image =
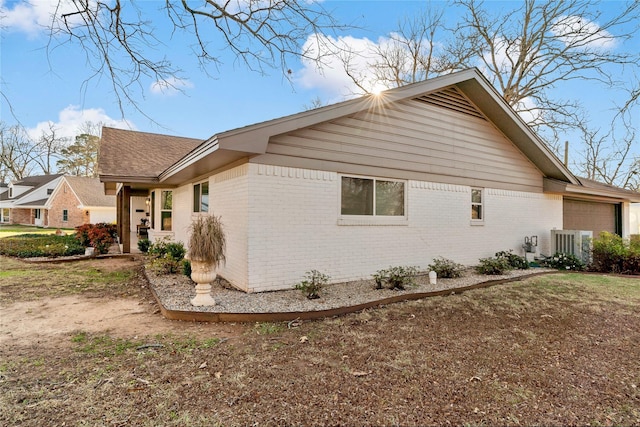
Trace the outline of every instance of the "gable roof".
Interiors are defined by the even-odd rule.
[[[47,185],[51,182],[63,176],[63,174],[53,174],[49,175],[39,175],[27,177],[11,183],[12,186],[17,186],[32,187],[15,197],[9,197],[9,192],[2,193],[0,196],[0,200],[12,202],[16,205],[21,205],[20,200],[25,198],[30,195],[30,194]],[[27,206],[32,205],[35,201],[32,201],[23,205]]]
[[[370,95],[304,112],[220,133],[211,137],[169,167],[159,175],[159,181],[167,184],[176,185],[243,157],[265,153],[270,138],[275,136],[367,110],[381,108],[388,104],[409,99],[418,99],[424,102],[439,103],[447,103],[452,90],[472,102],[470,109],[463,104],[457,103],[456,107],[471,115],[481,114],[508,138],[541,172],[546,177],[578,185],[579,182],[545,144],[504,100],[478,70],[474,68],[385,91],[378,95]],[[440,92],[445,96],[437,96]]]
[[[75,176],[65,176],[63,179],[65,180],[80,202],[80,206],[84,208],[91,207],[116,207],[116,200],[115,196],[105,194],[102,184],[98,178]]]

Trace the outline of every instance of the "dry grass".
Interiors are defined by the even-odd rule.
[[[310,322],[289,328],[286,323],[263,323],[244,326],[242,334],[226,339],[217,339],[218,325],[202,325],[202,335],[171,334],[125,337],[79,332],[63,337],[56,347],[43,347],[32,341],[0,349],[0,425],[140,425],[144,426],[261,425],[636,425],[640,423],[640,287],[639,279],[561,274],[447,296],[401,303],[342,317]],[[159,344],[163,347],[138,349],[142,343]]]

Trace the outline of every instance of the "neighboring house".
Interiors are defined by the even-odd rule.
[[[8,198],[8,193],[9,189],[7,184],[3,183],[0,182],[0,220],[0,224],[9,222],[9,208],[5,208],[1,206],[2,201],[6,198]]]
[[[630,206],[630,234],[640,235],[640,203],[632,203]]]
[[[218,273],[239,289],[251,292],[290,288],[313,268],[329,274],[334,282],[370,277],[377,270],[397,265],[414,265],[424,268],[436,257],[442,256],[470,266],[500,250],[511,250],[523,254],[524,237],[537,236],[538,253],[551,255],[551,230],[569,226],[598,232],[601,227],[629,235],[629,201],[640,202],[640,194],[581,180],[572,175],[475,68],[388,91],[217,134],[204,141],[104,128],[100,148],[100,178],[107,192],[117,195],[118,222],[124,252],[130,251],[130,238],[123,230],[131,229],[132,199],[146,197],[150,210],[150,240],[167,237],[186,243],[190,222],[199,215],[220,215],[227,235],[226,263]],[[578,212],[579,207],[600,212],[597,223]]]
[[[115,197],[106,195],[99,179],[73,176],[58,175],[45,175],[29,177],[9,184],[9,191],[0,194],[0,207],[3,216],[2,220],[6,223],[61,228],[72,228],[86,223],[109,222],[114,222],[116,218]]]

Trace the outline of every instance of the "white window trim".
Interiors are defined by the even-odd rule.
[[[345,174],[338,174],[338,201],[337,205],[338,211],[338,225],[355,226],[408,226],[408,180],[396,179],[382,177]],[[374,198],[373,215],[342,215],[342,177],[365,179],[369,179],[374,181]],[[375,215],[375,180],[385,181],[402,182],[404,190],[404,216],[385,216]]]
[[[207,211],[202,211],[202,184],[204,183],[208,184],[209,195],[209,202],[210,200],[211,186],[208,179],[198,182],[194,182],[191,187],[191,198],[192,196],[191,212],[192,216],[208,215],[210,211],[210,203]],[[200,192],[199,211],[195,212],[193,209],[195,204],[194,195],[194,190],[196,185],[200,185]]]
[[[477,205],[481,206],[481,211],[482,219],[476,219],[470,218],[470,225],[475,226],[480,226],[484,225],[486,216],[486,202],[485,195],[486,193],[484,188],[480,187],[471,187],[469,194],[470,194],[470,207]],[[481,203],[474,203],[471,198],[473,190],[480,190],[481,194]]]

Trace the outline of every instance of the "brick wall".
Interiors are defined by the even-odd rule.
[[[467,265],[476,264],[479,258],[493,256],[496,251],[513,249],[515,253],[524,254],[521,247],[525,236],[538,235],[541,251],[548,253],[550,229],[562,227],[562,200],[560,196],[489,189],[485,189],[484,198],[485,221],[480,225],[474,225],[470,219],[470,187],[415,181],[407,181],[407,221],[399,225],[347,225],[339,221],[339,202],[340,178],[337,173],[261,165],[249,164],[248,290],[261,291],[289,288],[302,279],[306,271],[317,269],[330,275],[334,282],[366,278],[379,269],[395,265],[415,265],[425,269],[434,257],[442,256]]]
[[[84,224],[89,223],[90,219],[88,214],[83,210],[78,208],[79,201],[66,182],[64,182],[61,187],[51,199],[51,207],[48,212],[48,226],[56,228],[72,228]],[[63,222],[63,210],[68,210],[68,220]]]
[[[247,174],[249,165],[245,164],[215,175],[209,178],[209,214],[220,216],[226,235],[227,249],[226,254],[227,262],[219,267],[218,273],[236,287],[249,292],[248,281],[247,251],[248,197],[248,179]],[[191,222],[198,214],[192,213],[193,199],[193,185],[189,184],[173,190],[173,240],[183,242],[188,249],[188,229]]]
[[[32,209],[13,208],[12,207],[10,215],[12,224],[20,224],[29,225],[33,224]]]

